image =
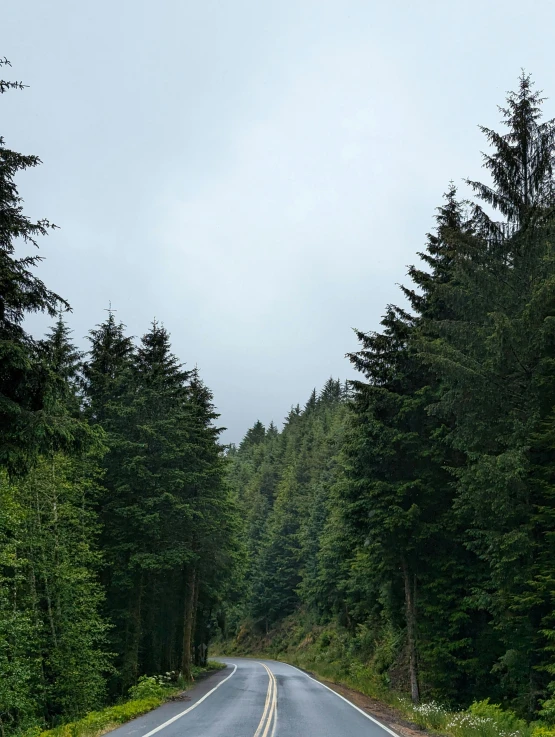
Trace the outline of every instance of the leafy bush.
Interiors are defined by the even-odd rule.
[[[555,737],[555,727],[542,724],[534,724],[531,734],[531,737]]]
[[[467,711],[451,712],[441,705],[433,701],[414,706],[408,699],[400,698],[398,704],[404,713],[408,717],[422,728],[441,732],[454,737],[555,737],[555,733],[538,726],[533,730],[524,720],[520,719],[512,712],[503,710],[500,705],[492,704],[487,700],[473,703]]]
[[[26,732],[24,737],[95,737],[117,726],[148,712],[157,707],[163,702],[163,698],[150,697],[142,699],[136,699],[98,711],[91,712],[81,719],[37,734],[37,730]]]
[[[552,693],[551,698],[547,699],[542,702],[542,707],[540,711],[540,715],[542,719],[546,721],[550,725],[555,725],[555,699]],[[548,727],[543,726],[539,729],[546,729],[549,731]]]
[[[139,677],[138,683],[129,689],[129,694],[132,700],[139,700],[153,698],[163,699],[167,693],[170,685],[170,673],[165,676],[143,676]]]
[[[513,712],[509,711],[503,710],[500,705],[492,704],[487,699],[483,701],[473,703],[468,710],[471,714],[484,719],[489,719],[496,729],[498,734],[504,735],[519,734],[526,734],[530,731],[526,722],[516,716]]]

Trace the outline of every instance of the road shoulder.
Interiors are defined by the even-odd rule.
[[[315,673],[305,671],[312,677],[340,695],[368,714],[373,717],[379,722],[403,737],[423,737],[429,733],[422,729],[417,725],[404,718],[401,712],[393,708],[382,702],[353,689],[347,687],[318,677]]]
[[[138,737],[148,733],[160,725],[175,717],[196,704],[223,681],[231,675],[233,667],[227,664],[225,668],[211,673],[201,679],[190,688],[172,697],[165,703],[153,710],[124,724],[109,732],[112,737]]]

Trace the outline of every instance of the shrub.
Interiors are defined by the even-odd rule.
[[[164,676],[143,676],[139,677],[138,683],[129,689],[129,694],[133,700],[139,700],[153,698],[163,699],[167,694],[171,681],[171,673]]]
[[[540,724],[534,724],[531,733],[531,737],[555,737],[555,728],[551,726]]]
[[[489,699],[473,703],[469,708],[469,712],[478,717],[485,719],[490,719],[497,734],[507,737],[511,735],[525,735],[528,737],[531,731],[527,723],[518,717],[512,712],[507,710],[503,710],[501,706],[496,704],[490,704]]]

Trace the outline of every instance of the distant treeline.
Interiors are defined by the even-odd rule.
[[[0,735],[6,735],[70,720],[125,694],[141,674],[175,671],[190,679],[192,663],[205,661],[210,627],[232,581],[240,577],[240,543],[238,510],[225,480],[225,459],[211,394],[195,371],[186,371],[172,352],[167,330],[155,323],[136,345],[110,310],[104,322],[89,332],[89,351],[82,355],[74,346],[63,315],[68,303],[49,290],[33,273],[38,257],[17,257],[16,247],[31,246],[53,226],[46,220],[34,222],[25,216],[14,178],[18,173],[41,163],[38,158],[11,151],[0,138]],[[43,340],[34,340],[23,327],[26,314],[41,311],[51,315],[55,324]],[[0,81],[1,93],[22,85]]]
[[[541,712],[543,719],[555,721],[555,239],[554,122],[541,120],[542,100],[525,74],[500,111],[505,128],[501,133],[482,127],[491,151],[482,159],[491,183],[467,182],[474,197],[462,201],[451,184],[420,257],[422,265],[409,268],[410,286],[402,288],[406,306],[387,306],[379,332],[357,332],[362,347],[349,358],[361,376],[346,390],[334,380],[289,415],[282,431],[256,423],[232,454],[231,481],[242,501],[248,554],[243,603],[228,608],[228,632],[271,629],[289,615],[310,615],[316,625],[334,622],[350,633],[352,650],[386,682],[410,693],[415,701],[424,696],[457,705],[488,697],[529,717]]]

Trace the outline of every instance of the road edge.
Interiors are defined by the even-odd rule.
[[[303,674],[303,675],[326,689],[339,698],[373,722],[394,737],[403,737],[398,733],[372,715],[366,712],[350,700],[327,685],[310,673],[288,662],[280,660],[276,660],[275,662],[283,663]]]
[[[160,725],[159,725],[142,736],[143,737],[150,737],[163,729],[193,710],[203,702],[234,675],[237,669],[237,665],[233,663],[228,664],[233,666],[232,672],[228,676],[217,683],[216,686],[209,691],[185,710],[175,715]]]

